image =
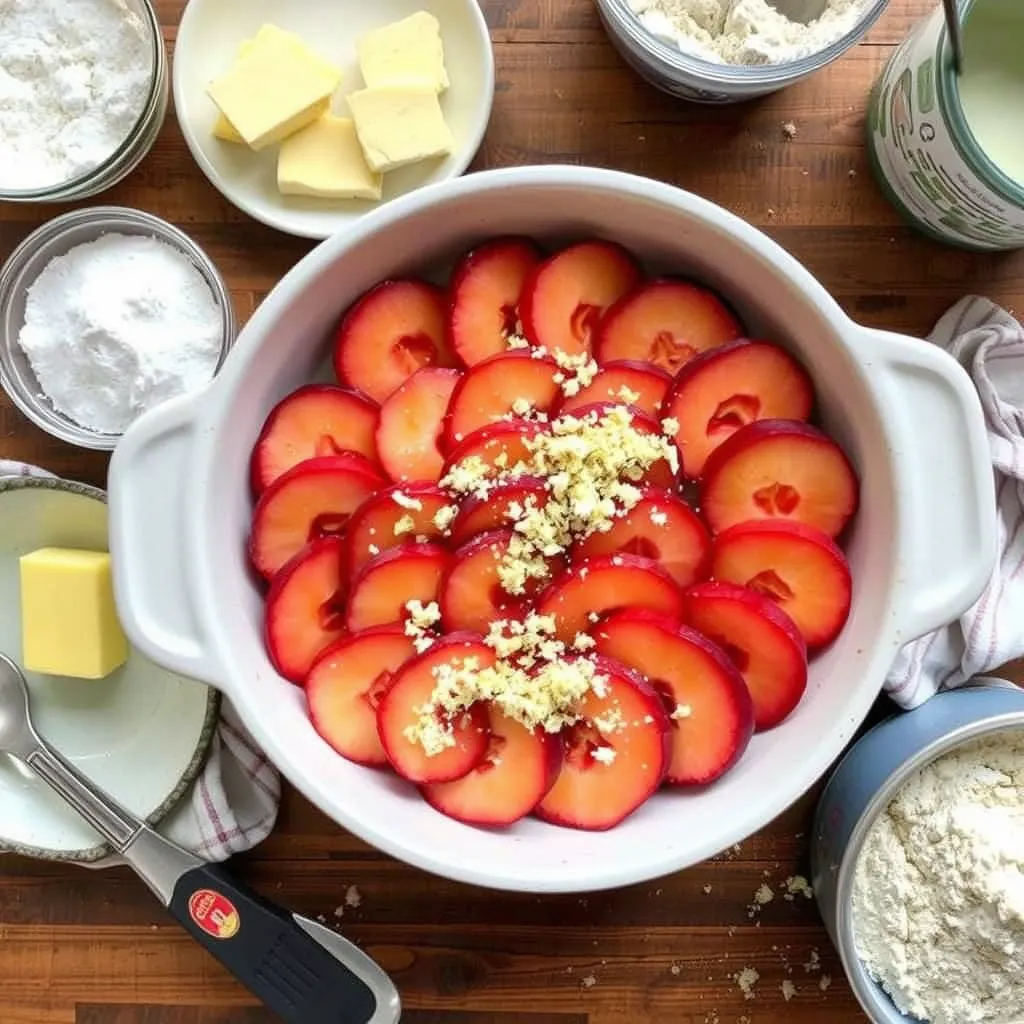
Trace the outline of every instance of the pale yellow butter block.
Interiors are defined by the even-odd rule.
[[[101,552],[50,547],[38,549],[20,557],[20,568],[23,662],[25,669],[35,672],[86,679],[99,679],[107,676],[128,659],[128,644],[117,615],[113,593],[110,554]]]
[[[425,11],[419,11],[400,21],[386,25],[364,36],[357,44],[359,66],[366,86],[372,88],[390,85],[426,85],[440,93],[448,87],[449,81],[444,61],[443,43],[437,18]]]
[[[282,142],[278,157],[278,187],[281,194],[309,196],[333,199],[357,199],[380,200],[382,193],[382,177],[368,168],[351,120],[326,114],[319,119]]]
[[[227,120],[250,147],[257,150],[280,141],[318,118],[327,108],[342,76],[335,70],[327,71],[322,60],[311,61],[305,48],[299,50],[290,39],[274,36],[242,55],[227,73],[210,84],[208,93]]]
[[[385,173],[403,166],[450,153],[454,144],[450,129],[446,123],[435,91],[430,88],[396,86],[366,89],[349,94],[347,100],[366,162],[373,171]]]

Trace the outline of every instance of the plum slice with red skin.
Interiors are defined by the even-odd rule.
[[[630,360],[619,360],[604,365],[594,376],[590,384],[582,388],[575,395],[563,397],[557,406],[557,415],[564,415],[585,406],[601,403],[627,404],[652,417],[658,416],[665,397],[671,387],[673,378],[664,370],[652,363]]]
[[[520,307],[520,316],[525,336],[533,346],[543,348],[550,354],[561,353],[571,356],[591,353],[594,337],[603,316],[611,305],[640,281],[641,271],[633,257],[618,243],[595,239],[579,242],[553,254],[536,267],[524,287]]]
[[[823,531],[803,523],[788,521],[756,520],[731,526],[715,538],[712,560],[712,575],[719,580],[741,584],[770,598],[791,618],[803,636],[809,649],[817,650],[833,641],[846,623],[851,606],[852,582],[850,567],[843,552]]]
[[[450,291],[449,329],[454,350],[468,367],[507,350],[509,338],[516,333],[520,298],[529,276],[544,257],[536,242],[524,237],[508,236],[493,239],[474,248],[459,261],[452,273]]]
[[[385,482],[381,469],[362,456],[349,453],[306,460],[281,475],[262,493],[254,509],[248,547],[251,563],[268,580],[290,559],[309,543],[323,535],[342,535],[353,512]]]
[[[354,633],[373,626],[403,621],[408,617],[406,606],[409,601],[417,600],[426,605],[437,600],[442,580],[451,563],[451,554],[439,545],[427,542],[406,544],[383,551],[366,564],[353,580],[349,595],[346,624],[349,631]]]
[[[454,367],[458,365],[447,339],[447,296],[443,289],[416,278],[383,281],[362,295],[343,316],[336,331],[333,359],[335,373],[339,381],[364,393],[381,404],[402,384],[417,371],[427,366]]]
[[[305,681],[305,690],[311,721],[318,734],[335,750],[350,761],[367,766],[382,766],[388,764],[377,730],[377,707],[398,669],[416,654],[412,638],[406,635],[401,623],[370,628],[341,638],[322,652],[311,667]]]
[[[463,777],[482,761],[490,748],[487,706],[478,703],[449,715],[438,709],[437,718],[442,727],[450,730],[454,744],[436,753],[429,753],[415,737],[411,738],[407,731],[420,725],[421,708],[431,703],[438,680],[437,672],[443,665],[458,670],[475,663],[479,670],[494,666],[495,652],[474,634],[454,633],[440,639],[429,649],[404,663],[394,674],[377,707],[377,723],[378,735],[389,762],[398,774],[407,780],[420,785],[452,781]]]
[[[493,621],[524,618],[532,605],[532,598],[547,580],[557,575],[563,564],[560,558],[547,558],[548,574],[544,579],[528,579],[522,595],[508,593],[501,584],[499,570],[502,560],[508,551],[513,534],[512,530],[495,530],[473,538],[456,551],[447,574],[441,586],[439,602],[442,615],[442,623],[446,631],[467,630],[486,634]]]
[[[403,484],[393,484],[368,497],[351,516],[346,532],[346,560],[350,575],[354,575],[377,554],[384,550],[421,538],[440,541],[442,534],[434,520],[440,510],[453,504],[451,496],[432,483],[414,481]],[[408,527],[396,533],[396,527]]]
[[[441,477],[442,481],[451,470],[470,459],[480,459],[488,477],[498,476],[531,459],[531,453],[528,444],[541,434],[548,432],[548,424],[517,419],[494,424],[480,429],[469,435],[450,452],[445,462]]]
[[[613,828],[635,812],[660,786],[670,763],[672,739],[669,718],[659,694],[633,671],[612,658],[591,655],[600,684],[586,693],[577,710],[581,720],[563,731],[565,753],[562,766],[554,785],[536,807],[535,814],[545,821],[581,830],[602,831]]]
[[[450,527],[450,541],[459,546],[478,534],[512,525],[517,519],[511,513],[531,506],[539,508],[546,504],[550,495],[543,477],[529,475],[508,478],[496,484],[485,497],[471,495],[462,500],[459,511]]]
[[[379,407],[371,400],[351,390],[332,384],[311,384],[298,389],[277,403],[268,415],[253,450],[251,461],[251,479],[253,490],[257,495],[282,474],[307,459],[353,452],[376,462],[375,436]]]
[[[711,538],[701,519],[683,499],[665,490],[648,487],[635,505],[614,520],[608,531],[596,531],[574,544],[571,555],[573,562],[604,555],[628,554],[653,560],[666,570],[680,587],[686,587],[708,576],[710,563]]]
[[[475,431],[512,416],[514,406],[525,401],[533,411],[548,413],[561,391],[555,378],[560,372],[557,364],[550,358],[535,358],[529,351],[517,350],[496,355],[478,363],[463,374],[450,398],[444,429],[444,448],[450,450]],[[517,410],[516,419],[523,415],[523,410]]]
[[[697,584],[683,594],[683,622],[701,632],[726,653],[743,677],[753,701],[755,729],[760,732],[774,727],[787,718],[800,702],[807,685],[807,660],[805,643],[794,623],[772,600],[761,593],[735,584],[714,581]]]
[[[740,760],[749,743],[754,728],[753,703],[742,676],[722,650],[695,629],[677,624],[654,612],[630,609],[610,616],[592,631],[598,653],[614,658],[639,672],[660,695],[671,720],[672,754],[665,781],[676,786],[705,785],[718,779]]]
[[[438,811],[458,821],[479,826],[508,826],[529,814],[550,790],[556,779],[562,762],[562,738],[539,729],[531,730],[506,715],[493,704],[488,709],[489,740],[487,753],[481,761],[460,779],[426,785],[420,788],[424,799]]]
[[[301,682],[319,653],[345,632],[345,614],[344,605],[346,585],[343,567],[343,542],[340,537],[328,536],[315,540],[300,551],[275,574],[266,597],[264,629],[265,644],[272,664],[283,677],[295,683]]]
[[[682,592],[665,569],[648,559],[630,555],[613,555],[591,558],[572,566],[550,584],[537,598],[536,610],[540,615],[554,615],[557,638],[571,643],[579,633],[586,633],[602,616],[626,608],[644,608],[661,613],[673,621],[680,621],[683,609]]]
[[[670,278],[658,278],[644,283],[620,299],[607,313],[600,327],[594,353],[600,363],[626,359],[648,361],[673,374],[699,353],[741,337],[742,326],[718,295],[709,289],[687,281]]]
[[[738,430],[750,422],[767,419],[807,420],[814,408],[814,390],[809,375],[795,359],[779,346],[767,342],[740,340],[716,348],[696,357],[681,370],[664,404],[664,416],[680,423],[674,438],[683,456],[687,477],[699,478],[711,453]]]
[[[859,485],[849,461],[840,446],[822,431],[803,422],[784,420],[759,420],[742,427],[713,452],[705,465],[700,492],[700,509],[714,534],[740,522],[755,519],[791,520],[817,527],[834,539],[857,510]]]
[[[378,458],[391,479],[400,482],[413,480],[434,481],[439,479],[444,462],[440,449],[444,422],[450,399],[460,379],[460,371],[433,367],[428,367],[415,372],[382,404],[376,435]]]

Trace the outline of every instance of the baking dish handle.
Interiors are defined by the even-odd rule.
[[[983,410],[969,375],[953,357],[934,344],[885,331],[861,328],[861,353],[876,390],[884,391],[884,406],[897,425],[892,455],[905,513],[899,525],[904,563],[897,567],[899,583],[899,628],[906,643],[953,621],[977,600],[992,574],[998,555],[994,478]]]
[[[187,395],[167,401],[136,420],[118,443],[111,460],[108,486],[109,532],[115,599],[122,624],[132,643],[154,661],[174,672],[217,686],[213,661],[194,611],[186,561],[185,514],[197,395]]]

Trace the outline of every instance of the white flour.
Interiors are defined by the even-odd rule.
[[[903,788],[871,830],[856,869],[853,899],[853,926],[858,952],[870,974],[886,988],[901,1011],[934,1024],[1022,1024],[1024,1015],[1024,733],[1016,732],[977,741],[950,753],[919,772]]]
[[[153,57],[143,23],[118,0],[0,0],[0,189],[30,189],[54,186],[93,169],[110,157],[129,136],[145,106],[150,87]]]
[[[757,65],[789,62],[820,52],[853,29],[875,0],[827,0],[824,11],[816,20],[807,23],[791,20],[763,0],[627,0],[628,6],[648,31],[685,51],[714,62],[743,65]],[[797,0],[787,0],[792,6]]]
[[[202,387],[213,377],[220,354],[222,335],[221,316],[208,284],[187,258],[164,242],[150,237],[111,234],[78,246],[50,262],[28,290],[25,321],[18,338],[42,390],[57,410],[84,427],[107,433],[120,433],[141,413],[167,399]]]

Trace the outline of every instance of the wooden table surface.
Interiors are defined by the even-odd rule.
[[[409,1024],[810,1024],[863,1022],[811,900],[783,898],[785,878],[807,872],[807,836],[814,793],[740,848],[684,873],[645,885],[589,897],[539,898],[503,895],[438,880],[382,856],[337,828],[293,793],[287,794],[275,835],[235,865],[247,879],[275,899],[343,930],[380,960],[400,985]],[[868,170],[862,138],[867,93],[890,52],[932,4],[926,0],[896,0],[862,45],[809,81],[766,100],[727,109],[694,107],[655,92],[624,66],[606,40],[590,0],[482,0],[497,55],[497,93],[492,123],[474,168],[546,162],[597,164],[660,178],[707,196],[761,227],[809,267],[858,321],[920,335],[964,291],[979,291],[1018,311],[1024,309],[1024,254],[982,257],[939,246],[913,233],[881,197]],[[6,858],[0,878],[0,1024],[269,1024],[273,1019],[172,922],[133,876],[121,869],[101,873]],[[265,229],[228,205],[194,166],[172,116],[152,154],[129,179],[100,200],[140,207],[175,222],[199,241],[225,273],[242,320],[311,245]],[[36,461],[57,472],[103,485],[107,458],[74,450],[42,435],[5,402],[0,407],[1,457]],[[30,230],[59,211],[53,208],[8,206],[0,210],[0,259]],[[170,44],[184,0],[157,0]],[[749,966],[760,976],[747,999],[734,976]],[[757,914],[748,909],[762,882],[777,893]],[[361,895],[360,905],[335,915],[348,891]],[[796,125],[795,137],[786,138],[782,123]]]

